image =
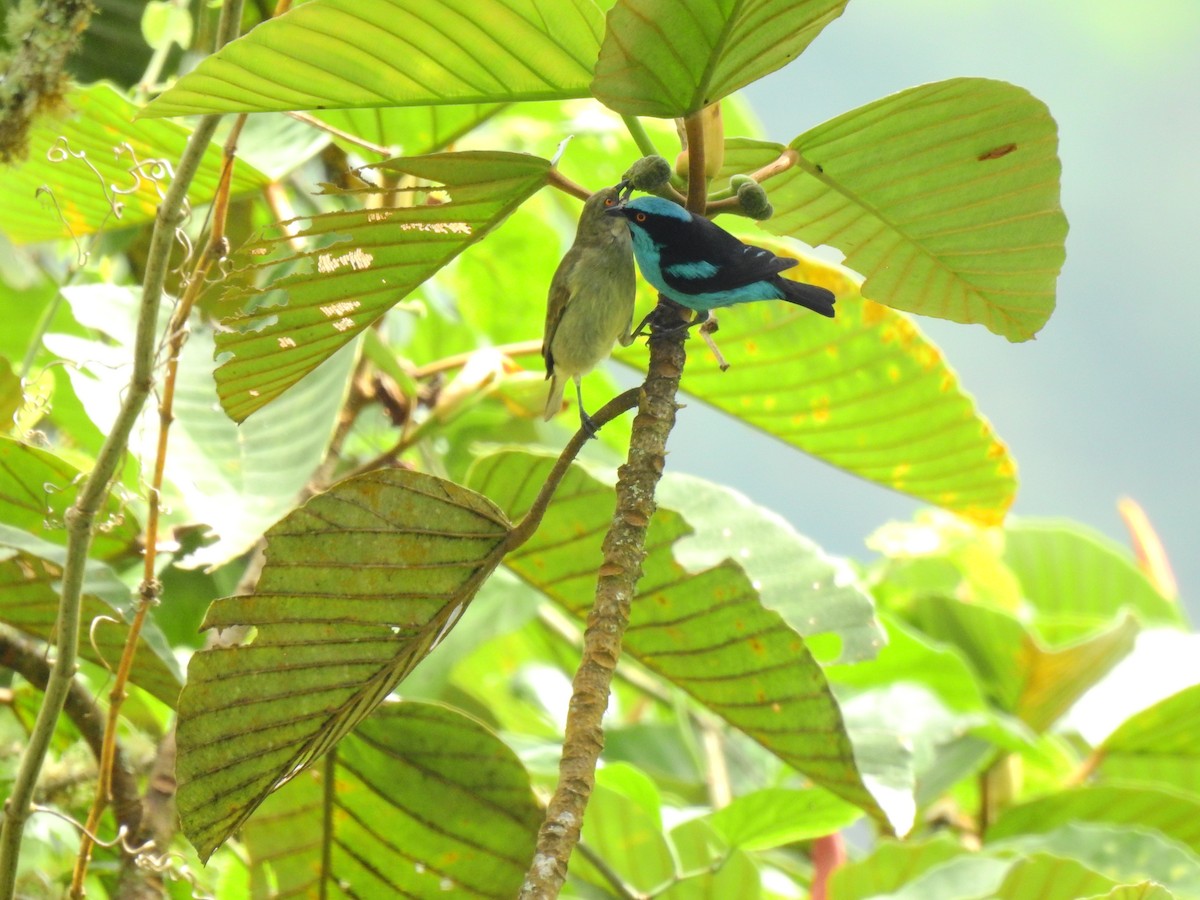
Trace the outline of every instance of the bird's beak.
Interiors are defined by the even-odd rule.
[[[627,202],[630,198],[633,190],[632,182],[628,179],[622,179],[615,187],[618,193],[618,198],[621,203]]]
[[[620,216],[624,216],[625,210],[624,204],[623,204],[608,208],[603,211],[605,215],[616,217]]]

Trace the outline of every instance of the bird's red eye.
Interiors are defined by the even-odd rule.
[[[606,206],[610,206],[614,205],[615,201],[615,200],[611,198],[607,198],[604,202],[605,207]]]
[[[647,217],[645,213],[637,212],[635,216],[636,221],[641,222],[646,221]]]

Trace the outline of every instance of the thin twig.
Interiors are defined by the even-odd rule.
[[[82,587],[95,515],[108,494],[111,481],[125,456],[129,436],[152,386],[158,312],[177,228],[182,224],[187,189],[202,160],[220,117],[212,115],[202,117],[189,139],[173,179],[158,209],[148,252],[134,346],[133,371],[120,408],[94,466],[84,482],[75,501],[64,517],[68,541],[61,586],[56,655],[41,707],[17,771],[0,830],[0,898],[12,897],[14,890],[22,833],[31,810],[31,798],[57,721],[73,682],[80,629],[80,606]],[[217,39],[223,43],[235,34],[241,18],[241,0],[225,0]]]
[[[611,888],[615,896],[621,900],[648,900],[649,895],[644,894],[635,890],[623,880],[618,872],[610,866],[602,856],[588,845],[581,841],[577,846],[578,851],[597,871],[605,880]]]
[[[785,171],[800,162],[799,154],[795,150],[788,148],[775,160],[750,174],[751,178],[755,181],[761,183]]]
[[[360,137],[344,131],[307,113],[296,111],[290,111],[285,114],[294,119],[331,135],[344,141],[385,159],[395,155],[390,149],[370,142]]]
[[[548,176],[548,183],[552,186],[557,188],[585,202],[591,193],[584,187],[563,175],[559,172],[557,168],[550,168]]]
[[[480,351],[476,350],[462,353],[442,358],[413,369],[410,374],[415,379],[422,379],[441,372],[461,367]],[[490,349],[507,357],[526,356],[541,353],[542,342],[539,338],[494,346]]]

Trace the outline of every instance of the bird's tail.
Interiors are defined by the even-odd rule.
[[[777,275],[773,278],[776,284],[782,291],[784,300],[807,308],[826,317],[834,318],[835,313],[834,308],[835,296],[832,292],[824,288],[783,278]]]
[[[549,421],[562,410],[565,378],[556,372],[550,376],[550,388],[544,412],[544,420]]]

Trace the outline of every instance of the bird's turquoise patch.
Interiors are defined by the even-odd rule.
[[[665,273],[674,277],[700,279],[713,276],[717,273],[718,267],[705,260],[697,260],[666,266]]]

